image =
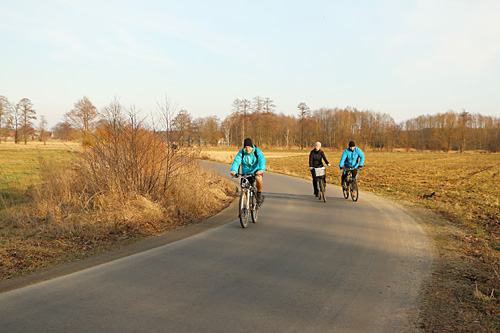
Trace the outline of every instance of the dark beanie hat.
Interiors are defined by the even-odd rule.
[[[243,147],[249,146],[253,146],[252,139],[248,138],[247,137],[244,141],[244,143]]]
[[[349,147],[355,147],[356,146],[354,142],[355,141],[350,141],[349,143]]]

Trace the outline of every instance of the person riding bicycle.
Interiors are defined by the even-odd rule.
[[[317,180],[314,169],[315,168],[322,167],[320,166],[326,165],[330,166],[330,165],[325,155],[323,150],[319,149],[321,148],[321,143],[316,141],[314,149],[310,152],[309,159],[309,169],[311,172],[312,176],[313,188],[315,197],[318,197],[318,193]],[[324,161],[325,163],[322,162]]]
[[[234,159],[231,169],[231,175],[234,176],[238,171],[241,165],[242,174],[249,174],[256,173],[257,201],[259,205],[263,203],[264,197],[261,192],[263,187],[263,177],[266,165],[266,161],[264,156],[261,150],[255,146],[250,138],[245,138],[243,148],[237,153]]]
[[[340,161],[339,166],[343,171],[341,179],[342,186],[345,182],[347,177],[347,172],[344,168],[352,168],[352,174],[355,180],[357,178],[358,168],[362,167],[365,159],[364,154],[361,149],[356,146],[354,141],[350,141],[349,146],[342,154]]]

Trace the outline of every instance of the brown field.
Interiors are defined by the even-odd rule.
[[[383,152],[367,151],[365,155],[365,164],[358,176],[361,202],[364,190],[380,194],[403,203],[421,219],[426,230],[434,238],[441,260],[425,292],[424,304],[421,309],[425,328],[434,331],[453,331],[459,329],[465,331],[491,331],[500,330],[500,186],[500,154],[408,152]],[[308,167],[308,150],[284,152],[277,150],[265,150],[267,169],[274,172],[310,179]],[[338,167],[341,152],[325,150],[325,154],[332,166],[327,169],[328,182],[339,186],[341,172]],[[230,164],[238,148],[231,150],[204,150],[202,156]]]
[[[216,161],[224,163],[232,163],[236,153],[241,148],[227,148],[218,148],[202,149],[201,154],[202,158]],[[275,149],[271,150],[265,150],[266,159],[273,158],[281,158],[306,156],[307,159],[308,153],[303,150],[293,149],[288,150],[284,149]]]

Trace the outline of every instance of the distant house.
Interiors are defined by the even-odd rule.
[[[55,136],[53,132],[45,132],[46,138],[47,139],[54,139]],[[36,139],[40,138],[40,133],[41,135],[40,131],[35,131],[33,137],[33,139],[38,138]]]

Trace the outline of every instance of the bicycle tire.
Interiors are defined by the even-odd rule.
[[[257,224],[259,212],[259,207],[255,193],[253,193],[251,197],[251,212],[252,222]]]
[[[326,195],[325,191],[326,192],[324,180],[320,180],[319,182],[320,187],[320,191],[321,195],[320,199],[322,198],[325,203],[326,201]]]
[[[341,185],[344,198],[347,199],[349,198],[349,183],[347,179],[346,179],[342,185]]]
[[[247,198],[248,194],[246,189],[243,189],[240,196],[239,209],[239,218],[242,228],[246,228],[248,225],[249,214],[248,207],[248,202]]]
[[[317,196],[318,200],[321,200],[322,198],[322,194],[320,188],[320,181],[318,178],[316,181]]]
[[[351,184],[351,197],[352,201],[356,202],[358,200],[359,194],[358,188],[357,181],[354,179]]]

